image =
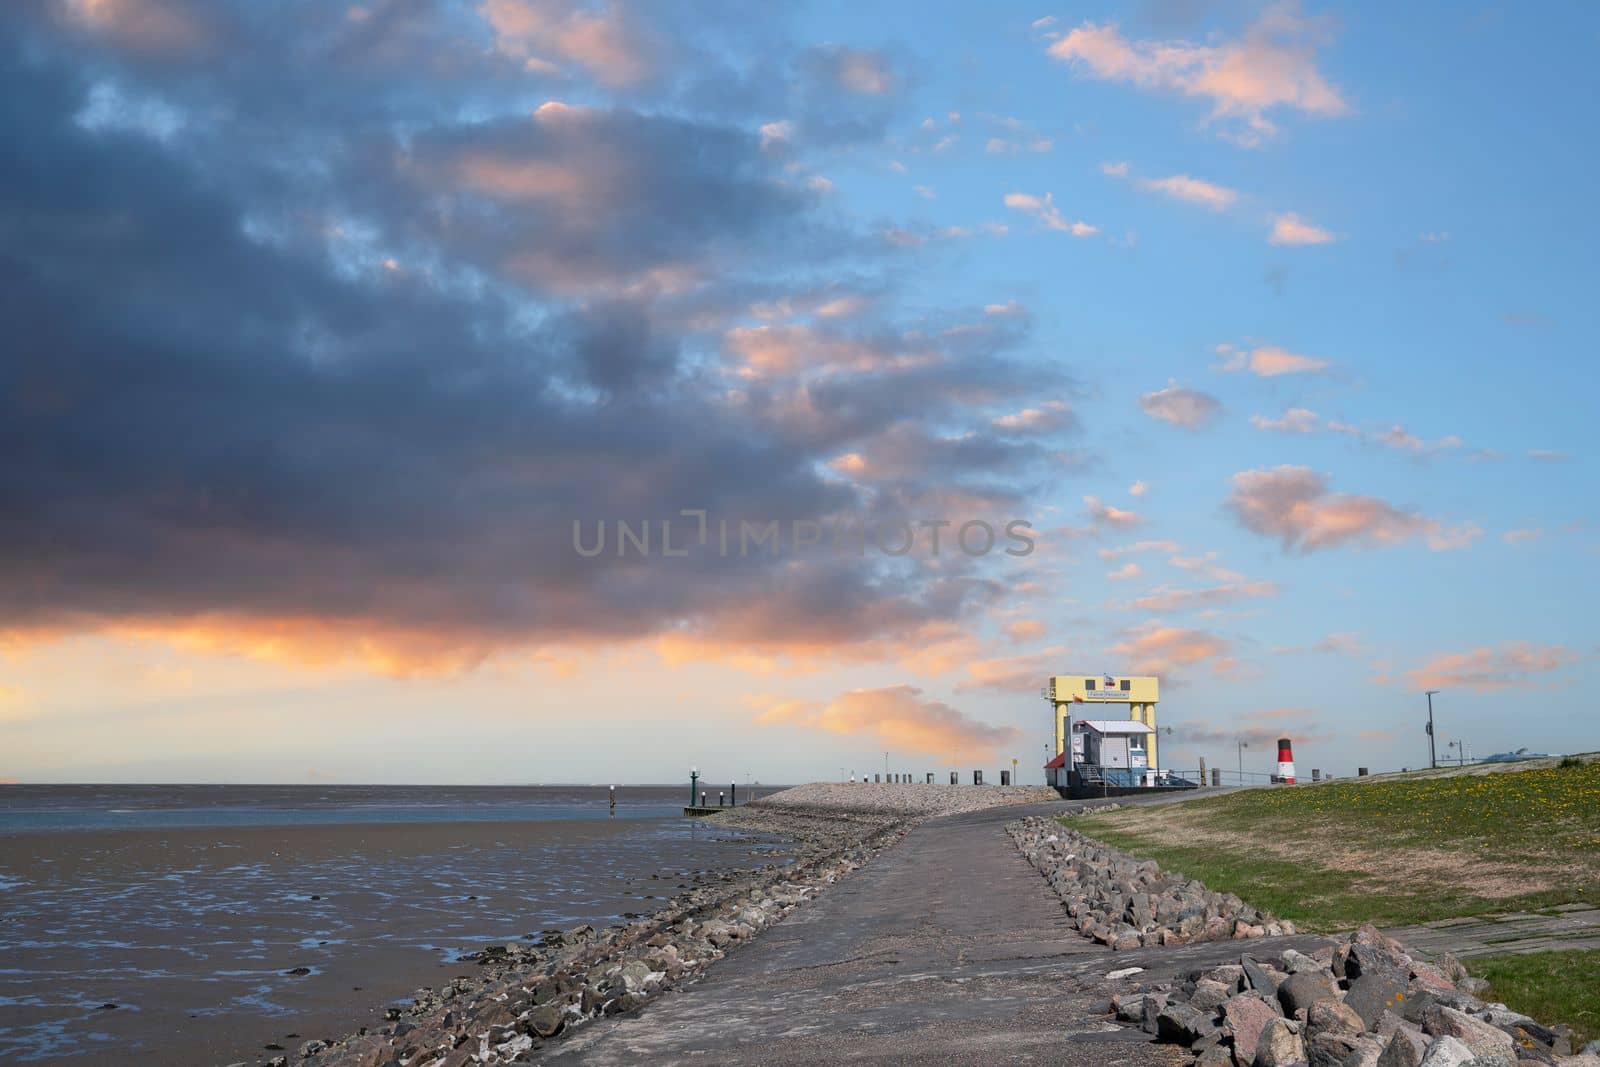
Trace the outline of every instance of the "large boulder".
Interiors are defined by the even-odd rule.
[[[1204,1035],[1217,1030],[1209,1013],[1200,1011],[1186,1003],[1176,1002],[1165,1006],[1158,1014],[1156,1034],[1158,1041],[1189,1046]]]
[[[1308,1064],[1308,1055],[1299,1024],[1285,1018],[1275,1018],[1268,1023],[1260,1035],[1253,1063],[1255,1067],[1291,1067]]]
[[[1295,1016],[1308,1011],[1317,1002],[1338,999],[1331,973],[1319,970],[1312,972],[1303,972],[1291,975],[1277,988],[1277,996],[1286,1016]]]
[[[1359,1034],[1370,1028],[1359,1014],[1346,1004],[1334,999],[1315,1002],[1307,1012],[1306,1031],[1308,1039],[1322,1033]]]
[[[1260,1037],[1268,1024],[1281,1017],[1275,1005],[1255,994],[1241,993],[1232,997],[1222,1005],[1225,1031],[1232,1035],[1236,1057],[1241,1065],[1254,1062]]]
[[[1203,978],[1196,982],[1194,993],[1190,997],[1190,1005],[1202,1011],[1213,1012],[1229,999],[1233,992],[1232,988],[1212,979]]]
[[[1457,1040],[1471,1051],[1473,1059],[1480,1061],[1478,1067],[1488,1067],[1491,1063],[1504,1067],[1514,1067],[1518,1057],[1515,1043],[1511,1035],[1486,1022],[1454,1009],[1440,1006],[1429,1011],[1422,1023],[1424,1032],[1436,1038],[1449,1037]]]
[[[1360,1034],[1325,1031],[1306,1037],[1307,1056],[1311,1067],[1341,1067],[1361,1050],[1364,1039]]]

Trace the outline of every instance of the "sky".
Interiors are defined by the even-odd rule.
[[[1053,731],[1041,689],[1052,674],[1159,675],[1163,763],[1273,769],[1276,737],[1291,736],[1302,771],[1412,768],[1428,760],[1425,690],[1435,695],[1439,754],[1600,749],[1594,359],[1599,331],[1593,186],[1600,10],[1589,4],[1256,4],[1201,0],[1048,4],[637,4],[551,0],[13,0],[0,25],[0,781],[678,782],[695,766],[711,780],[789,782],[863,773],[1010,767],[1037,782]]]

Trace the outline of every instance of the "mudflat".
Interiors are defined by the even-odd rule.
[[[475,968],[456,957],[486,944],[536,938],[541,929],[625,920],[721,870],[771,863],[773,844],[693,819],[588,819],[244,826],[16,833],[0,836],[0,956],[0,1058],[39,1063],[98,1063],[123,1054],[144,1063],[178,1065],[257,1061],[303,1041],[381,1024],[386,1004]]]

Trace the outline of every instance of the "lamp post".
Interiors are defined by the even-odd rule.
[[[1242,740],[1238,740],[1239,775],[1241,788],[1243,784],[1242,755],[1243,749],[1248,747],[1248,743]]]
[[[696,767],[691,767],[691,807],[696,806],[698,801],[697,780],[698,782],[698,771]]]
[[[1427,690],[1426,694],[1428,707],[1428,724],[1426,730],[1429,738],[1430,748],[1430,768],[1437,768],[1434,724],[1432,702],[1431,698],[1440,690]]]

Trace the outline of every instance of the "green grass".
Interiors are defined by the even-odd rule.
[[[1251,790],[1169,806],[1130,809],[1066,821],[1072,828],[1228,891],[1311,930],[1342,930],[1366,921],[1395,925],[1516,910],[1538,910],[1579,900],[1600,906],[1600,764],[1594,762],[1509,773]]]
[[[1500,1001],[1512,1009],[1547,1023],[1563,1023],[1573,1029],[1574,1052],[1586,1041],[1600,1036],[1600,950],[1573,950],[1478,958],[1465,961],[1468,971],[1490,982],[1489,999]]]

